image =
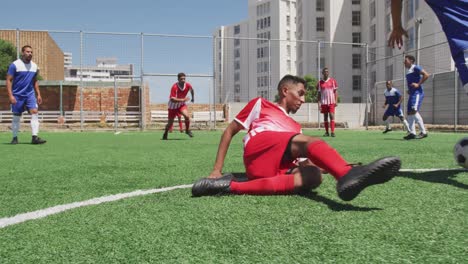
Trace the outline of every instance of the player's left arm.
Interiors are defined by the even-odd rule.
[[[194,103],[194,91],[193,87],[190,88],[191,98],[191,102]]]
[[[338,85],[336,81],[336,80],[334,81],[335,85],[334,93],[335,95],[335,107],[339,106],[338,105]]]
[[[37,77],[38,73],[37,73],[33,80],[34,87],[37,99],[37,103],[40,104],[42,104],[42,99],[40,91],[39,83],[37,79]]]

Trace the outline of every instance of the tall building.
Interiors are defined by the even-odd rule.
[[[67,71],[65,81],[78,81],[82,80],[88,82],[98,81],[105,82],[113,82],[116,76],[118,81],[133,81],[133,64],[128,64],[122,65],[117,63],[117,58],[96,58],[96,65],[92,65],[74,66],[72,65],[67,67],[66,70]]]
[[[368,92],[373,89],[375,83],[389,79],[401,79],[404,73],[402,52],[410,53],[419,58],[418,63],[431,73],[455,70],[445,38],[438,20],[430,8],[423,0],[404,0],[402,21],[409,34],[404,49],[400,50],[387,47],[387,42],[391,29],[390,1],[364,0],[248,0],[248,19],[240,23],[216,29],[217,42],[215,55],[217,66],[215,71],[217,98],[217,102],[246,101],[260,95],[273,101],[276,94],[276,85],[281,77],[286,74],[307,75],[320,79],[322,67],[327,67],[338,83],[340,101],[346,103],[356,103],[365,102]]]

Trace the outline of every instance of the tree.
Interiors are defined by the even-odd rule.
[[[0,80],[5,80],[9,65],[14,61],[16,60],[16,49],[11,43],[4,40],[0,39]]]
[[[316,103],[318,100],[317,95],[318,97],[317,84],[318,80],[314,77],[311,75],[305,75],[304,78],[306,80],[307,86],[306,88],[307,92],[305,97],[305,101],[306,103],[310,103],[312,102]]]

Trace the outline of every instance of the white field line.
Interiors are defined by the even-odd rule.
[[[50,215],[56,214],[76,208],[82,207],[115,201],[128,198],[133,197],[156,193],[169,191],[179,189],[190,188],[193,186],[190,184],[163,188],[146,190],[139,190],[127,193],[123,193],[95,198],[89,200],[56,206],[31,212],[19,214],[12,217],[0,218],[0,229],[8,226],[18,224],[30,220],[38,219],[46,217]],[[468,172],[468,170],[466,169],[432,168],[434,169],[400,169],[400,172],[422,172],[445,171],[453,171]]]
[[[8,226],[18,224],[30,220],[38,219],[46,217],[50,215],[57,214],[71,209],[104,203],[115,201],[128,198],[133,197],[156,193],[164,192],[179,189],[190,188],[193,186],[191,185],[182,185],[170,187],[156,189],[144,190],[139,190],[127,193],[123,193],[112,195],[95,198],[88,200],[61,205],[56,206],[31,212],[19,214],[12,217],[0,218],[0,229]]]

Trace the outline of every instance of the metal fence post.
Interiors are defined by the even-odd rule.
[[[140,121],[140,130],[142,131],[146,129],[146,99],[144,81],[144,34],[140,32],[140,84],[139,91]]]
[[[457,132],[458,128],[458,82],[457,73],[457,69],[455,66],[454,75],[454,113],[454,131]]]
[[[320,50],[320,46],[321,44],[320,39],[317,43],[317,78],[318,82],[320,82],[320,78],[321,72],[320,67],[321,69],[320,60],[320,55],[321,57]],[[318,129],[320,129],[320,109],[318,109],[317,117],[318,125]],[[319,98],[318,100],[320,100]]]
[[[83,40],[83,31],[80,31],[80,130],[83,131],[84,120],[83,109],[83,97],[84,99],[83,92]]]
[[[368,75],[369,55],[368,57],[369,49],[367,42],[365,45],[365,61],[366,61],[365,65],[366,79],[365,77],[366,96],[365,115],[365,125],[367,131],[368,129],[368,123],[369,115],[369,89]]]
[[[20,57],[20,30],[18,27],[16,30],[16,47],[17,59],[21,58]]]

